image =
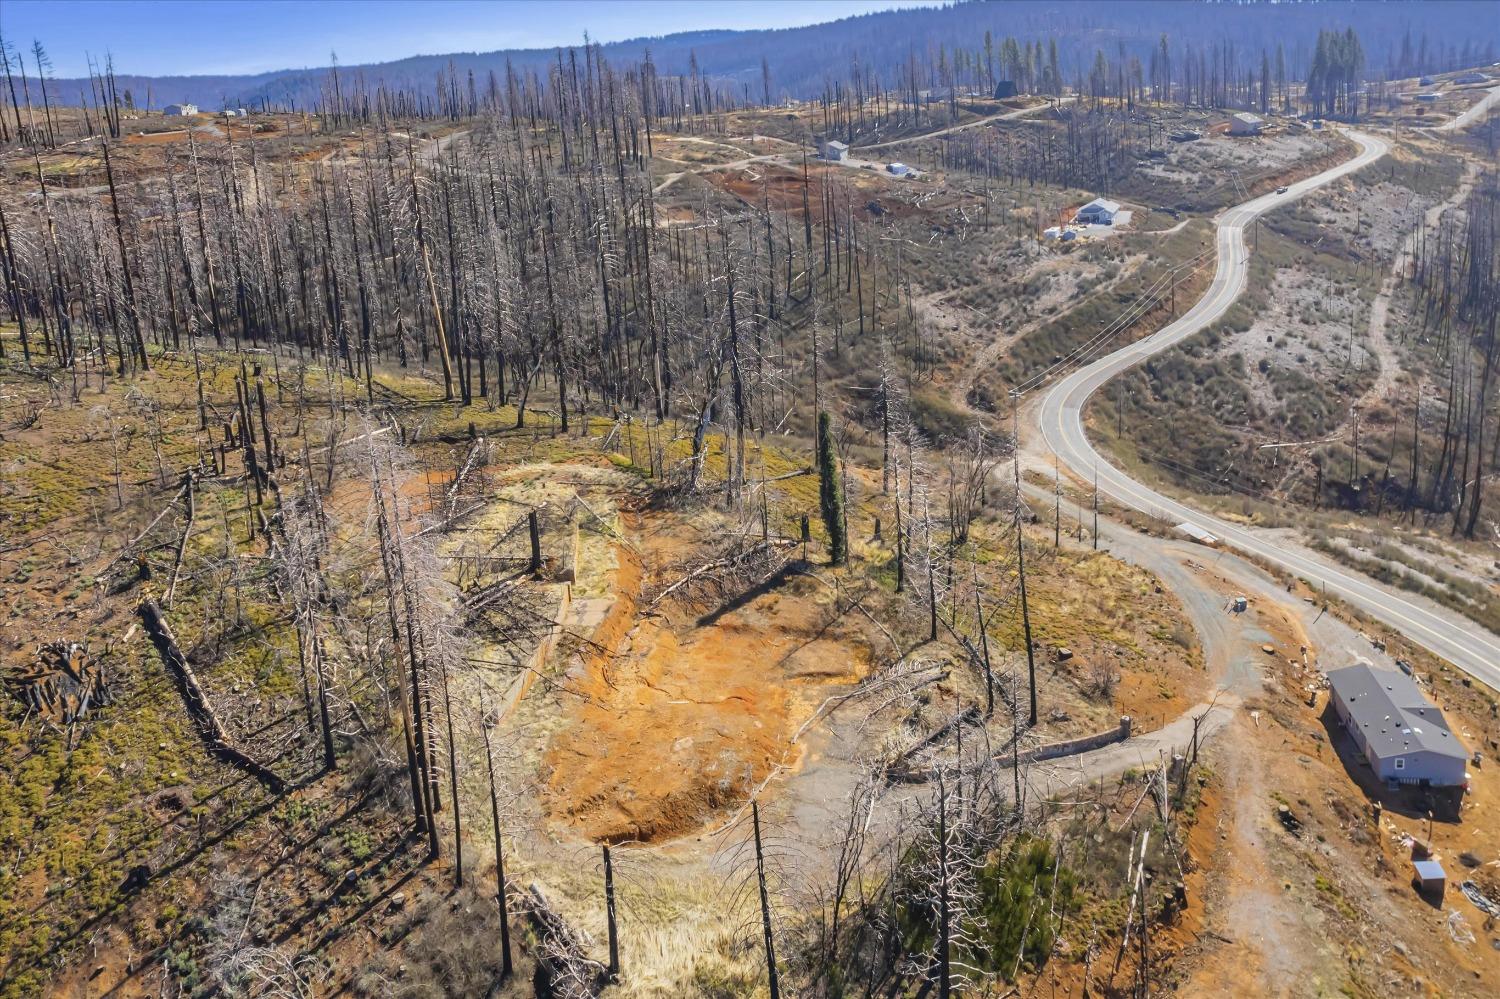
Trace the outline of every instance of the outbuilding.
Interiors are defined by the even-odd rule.
[[[1366,661],[1328,673],[1333,710],[1379,779],[1387,782],[1424,787],[1465,787],[1467,779],[1468,752],[1450,730],[1442,712],[1427,700],[1413,680],[1402,672],[1375,668]]]
[[[1218,539],[1208,531],[1190,522],[1185,521],[1176,525],[1174,529],[1181,536],[1190,540],[1209,547],[1217,547],[1219,543]]]
[[[1119,203],[1103,198],[1096,198],[1078,210],[1075,220],[1078,224],[1099,224],[1108,225],[1112,224],[1121,207]]]
[[[901,177],[905,177],[911,173],[911,168],[905,164],[900,162],[891,162],[886,167],[887,171],[894,176]]]
[[[1246,112],[1233,114],[1229,123],[1229,134],[1242,136],[1262,134],[1263,120],[1257,115]]]
[[[1453,78],[1453,83],[1461,85],[1481,84],[1489,82],[1489,78],[1483,73],[1476,71],[1470,71]]]
[[[1441,900],[1445,892],[1446,882],[1446,874],[1440,863],[1432,859],[1414,860],[1413,865],[1414,872],[1413,886],[1420,894]]]
[[[198,106],[188,103],[170,104],[163,109],[163,113],[168,116],[190,116],[198,114]]]
[[[844,161],[847,157],[849,146],[845,143],[835,140],[828,140],[823,143],[822,150],[822,158],[831,161]]]
[[[995,99],[1000,100],[1012,98],[1016,97],[1018,93],[1017,87],[1014,81],[1010,80],[997,81],[993,96]]]

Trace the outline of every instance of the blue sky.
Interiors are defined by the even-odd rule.
[[[57,77],[84,76],[87,57],[113,52],[117,72],[155,75],[243,73],[326,65],[332,50],[343,64],[386,61],[417,54],[556,46],[581,43],[585,32],[601,42],[711,28],[771,28],[804,25],[892,7],[930,5],[934,0],[499,0],[117,0],[0,0],[0,34],[11,44],[24,49],[39,38],[52,61]]]

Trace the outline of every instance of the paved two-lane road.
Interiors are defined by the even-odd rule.
[[[1035,411],[1046,445],[1074,472],[1087,481],[1097,472],[1099,488],[1104,494],[1135,509],[1176,522],[1188,522],[1210,532],[1227,545],[1294,574],[1353,605],[1495,689],[1500,689],[1500,639],[1470,620],[1419,596],[1391,591],[1358,572],[1343,569],[1307,549],[1257,529],[1233,524],[1193,509],[1138,482],[1100,456],[1089,441],[1083,425],[1083,409],[1090,396],[1116,375],[1192,336],[1222,317],[1246,286],[1249,259],[1244,230],[1259,215],[1373,163],[1389,151],[1385,139],[1351,130],[1347,134],[1361,149],[1354,158],[1327,171],[1291,185],[1284,194],[1268,194],[1227,210],[1218,217],[1216,238],[1217,262],[1214,278],[1204,295],[1187,313],[1157,333],[1084,366],[1052,386]]]

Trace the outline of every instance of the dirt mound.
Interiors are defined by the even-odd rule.
[[[548,813],[596,842],[659,841],[690,833],[740,806],[778,766],[795,767],[800,753],[789,738],[823,696],[822,685],[855,680],[868,665],[868,650],[846,622],[828,623],[829,608],[819,603],[816,582],[792,581],[705,626],[672,624],[663,618],[636,619],[634,588],[639,587],[639,571],[622,552],[615,603],[594,635],[597,648],[579,684],[589,698],[568,727],[556,736],[546,758],[550,773],[545,799]]]

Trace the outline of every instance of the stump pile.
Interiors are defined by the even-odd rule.
[[[48,723],[60,728],[72,725],[82,720],[90,710],[108,703],[110,694],[103,664],[90,656],[85,646],[77,642],[52,641],[39,644],[30,663],[11,672],[6,678],[6,684],[14,695],[28,710]]]

